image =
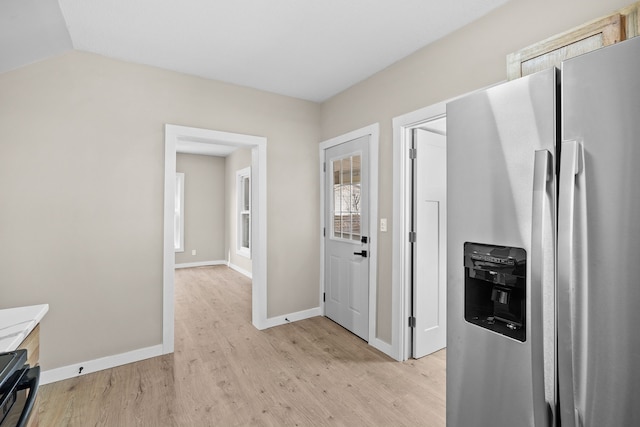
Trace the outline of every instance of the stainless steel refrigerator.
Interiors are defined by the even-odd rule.
[[[447,420],[448,427],[589,426],[640,426],[640,36],[563,62],[561,69],[550,69],[455,100],[447,105],[448,269]]]

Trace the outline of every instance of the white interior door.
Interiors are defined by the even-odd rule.
[[[369,146],[368,141],[369,135],[329,148],[325,152],[325,315],[358,336],[368,341],[369,335],[369,241],[365,231],[369,229]]]
[[[414,129],[414,147],[416,151],[416,158],[414,162],[413,206],[413,229],[415,233],[415,242],[413,246],[413,315],[415,322],[413,329],[413,358],[419,358],[446,347],[446,136],[444,132],[446,118],[441,118],[442,123],[432,123],[434,130]]]

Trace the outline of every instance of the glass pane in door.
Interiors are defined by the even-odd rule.
[[[360,241],[360,217],[361,213],[360,184],[360,176],[361,154],[355,154],[339,159],[332,160],[333,194],[333,237],[352,240]]]

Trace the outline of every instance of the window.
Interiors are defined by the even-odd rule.
[[[175,201],[174,224],[174,244],[175,252],[184,252],[184,173],[176,173],[175,192]]]
[[[236,247],[237,253],[251,259],[251,196],[250,173],[250,168],[246,168],[237,172],[237,245]]]
[[[361,154],[358,153],[331,160],[333,181],[333,230],[332,234],[333,238],[352,240],[360,241],[361,237],[360,223],[361,213],[361,180],[360,176],[361,168]]]

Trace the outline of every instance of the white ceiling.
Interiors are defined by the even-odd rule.
[[[432,42],[484,15],[509,0],[180,0],[0,0],[0,73],[73,49],[91,52],[118,59],[150,65],[290,96],[320,102],[340,92]]]

